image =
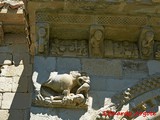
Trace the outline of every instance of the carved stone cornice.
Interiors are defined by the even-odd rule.
[[[14,10],[14,9],[18,9],[19,8],[24,6],[22,5],[24,5],[22,0],[17,0],[19,1],[15,0],[4,0],[0,1],[0,9],[3,9],[5,7],[6,8],[10,8]]]

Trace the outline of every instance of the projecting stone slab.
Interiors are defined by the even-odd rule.
[[[31,94],[27,93],[5,93],[3,94],[2,107],[0,108],[5,109],[25,109],[30,107],[31,99]]]
[[[34,68],[33,68],[35,72],[39,73],[38,74],[37,81],[41,83],[47,80],[50,74],[50,72],[51,72],[55,71],[56,67],[56,58],[52,57],[47,57],[47,58],[40,56],[35,56],[34,61]]]
[[[160,61],[152,60],[148,61],[147,63],[149,71],[149,75],[154,75],[152,74],[160,73]]]
[[[82,59],[82,71],[84,71],[88,73],[90,75],[104,76],[118,78],[122,77],[122,72],[121,61],[119,60],[111,60],[95,59]]]
[[[81,66],[80,59],[74,58],[58,58],[57,61],[57,70],[59,73],[63,73],[71,71],[81,71]]]
[[[55,108],[53,109],[49,108],[31,107],[30,120],[47,120],[45,119],[50,120],[79,120],[81,116],[85,114],[86,110],[73,109],[69,109]]]

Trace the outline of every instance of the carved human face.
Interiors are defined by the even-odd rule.
[[[44,37],[46,35],[46,31],[45,28],[39,28],[38,33],[38,34],[40,37]]]
[[[150,31],[146,32],[146,40],[148,41],[152,41],[154,37],[154,33]]]
[[[103,35],[102,31],[98,30],[96,32],[95,30],[94,36],[96,39],[97,40],[101,40]]]

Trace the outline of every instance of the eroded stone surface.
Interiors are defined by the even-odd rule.
[[[58,58],[57,61],[57,72],[58,70],[61,74],[62,73],[75,70],[76,71],[81,71],[81,64],[80,59],[74,58]]]
[[[156,74],[160,73],[160,62],[155,60],[151,60],[147,62],[148,67],[149,71],[149,75],[152,75],[158,73]]]
[[[88,74],[100,76],[113,77],[118,78],[122,77],[122,70],[121,61],[119,60],[112,60],[96,59],[82,59],[82,71],[86,71]]]

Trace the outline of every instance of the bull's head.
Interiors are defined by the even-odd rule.
[[[90,84],[90,77],[88,76],[80,76],[82,77],[78,77],[77,82],[79,86],[80,84],[80,86],[85,83]]]

